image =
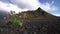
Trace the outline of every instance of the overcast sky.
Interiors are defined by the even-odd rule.
[[[11,10],[16,11],[16,13],[23,11],[31,10],[35,10],[39,7],[40,7],[44,10],[54,15],[59,16],[60,16],[60,3],[59,5],[60,1],[59,3],[60,0],[0,0],[0,10],[3,10],[9,12]]]

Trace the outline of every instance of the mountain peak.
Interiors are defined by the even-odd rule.
[[[42,10],[40,7],[36,10]]]

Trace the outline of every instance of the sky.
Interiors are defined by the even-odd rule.
[[[60,0],[0,0],[0,10],[4,10],[5,11],[10,12],[11,10],[16,12],[16,13],[29,10],[35,10],[39,7],[46,11],[47,12],[57,16],[60,16],[60,1],[59,3]]]

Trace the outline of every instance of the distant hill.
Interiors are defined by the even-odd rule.
[[[4,17],[8,16],[9,13],[5,11],[0,10],[0,19],[2,19]]]
[[[47,13],[47,12],[43,10],[39,7],[37,10],[28,11],[24,11],[18,14],[17,15],[21,18],[29,18],[34,19],[32,18],[37,19],[55,19],[57,17],[49,13]]]

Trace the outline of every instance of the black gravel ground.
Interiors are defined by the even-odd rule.
[[[0,25],[0,34],[60,34],[60,19],[51,20],[45,19],[30,19],[26,20],[28,19],[23,19],[24,24],[22,25],[24,26],[12,25],[7,25],[9,24],[4,25]]]

